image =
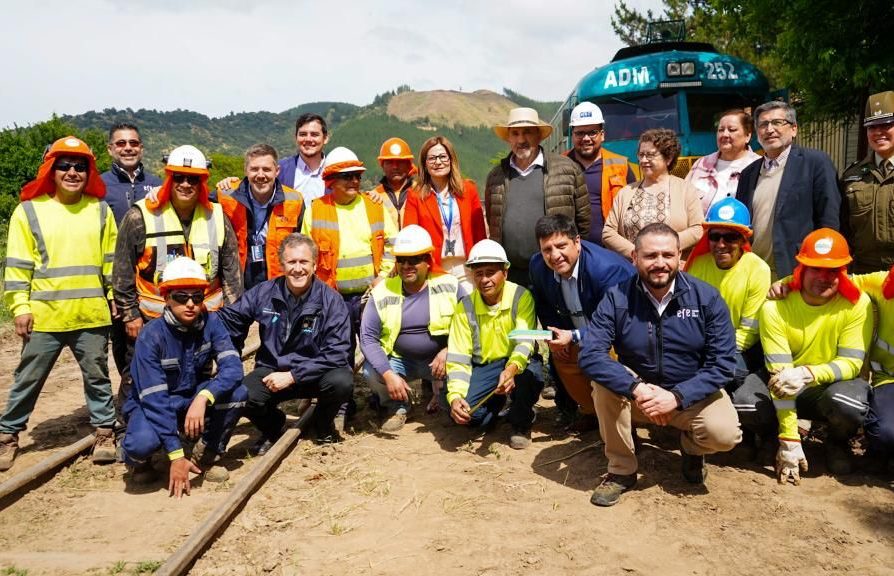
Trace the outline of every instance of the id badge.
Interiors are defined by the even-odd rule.
[[[261,262],[264,260],[263,247],[262,245],[251,245],[251,262]]]

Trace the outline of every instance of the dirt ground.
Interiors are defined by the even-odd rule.
[[[363,408],[344,444],[322,448],[302,440],[193,568],[192,575],[399,574],[585,574],[843,574],[880,575],[894,573],[894,481],[857,473],[837,479],[824,474],[821,446],[807,446],[812,469],[799,487],[776,485],[770,467],[743,462],[736,453],[711,457],[707,487],[695,488],[682,481],[676,441],[666,433],[653,440],[643,431],[639,485],[614,508],[602,509],[589,505],[589,495],[606,467],[596,431],[575,437],[560,434],[552,427],[553,403],[542,401],[530,449],[515,452],[508,447],[508,431],[501,428],[479,439],[448,423],[445,415],[417,415],[397,436],[378,433],[376,414]],[[165,480],[139,490],[125,483],[124,465],[94,466],[84,458],[0,511],[0,574],[63,575],[145,574],[157,569],[255,462],[244,455],[254,439],[252,427],[243,421],[231,445],[231,483],[221,485],[194,483],[192,495],[176,502],[167,497]],[[1,481],[89,432],[78,367],[67,353],[46,385],[22,444],[23,450],[13,469],[0,475]],[[9,331],[0,335],[0,362],[5,367],[0,396],[5,399],[21,345]]]

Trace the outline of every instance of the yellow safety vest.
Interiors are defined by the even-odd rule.
[[[148,317],[159,317],[163,312],[165,303],[158,289],[163,272],[168,262],[181,255],[189,256],[204,268],[211,284],[206,291],[205,306],[210,312],[223,306],[222,290],[219,276],[220,260],[220,251],[225,239],[224,212],[219,204],[212,204],[211,212],[201,204],[197,204],[194,211],[188,243],[184,237],[182,224],[170,201],[157,211],[150,210],[143,199],[136,203],[142,213],[145,229],[145,249],[137,263],[136,285],[141,313]]]
[[[65,205],[44,194],[17,206],[10,220],[6,262],[4,299],[14,316],[33,314],[33,330],[40,332],[63,332],[105,326],[111,323],[109,308],[111,276],[117,230],[111,210],[105,202],[86,195],[74,204]]]
[[[372,291],[371,296],[380,318],[382,327],[380,341],[383,349],[388,356],[393,355],[395,342],[401,330],[403,295],[401,278],[396,276],[379,283]],[[448,335],[450,325],[457,303],[458,280],[448,273],[428,277],[429,304],[430,316],[428,328],[431,336]]]

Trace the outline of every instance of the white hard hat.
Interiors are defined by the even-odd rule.
[[[337,147],[325,155],[322,176],[324,181],[337,173],[362,172],[365,171],[365,167],[353,151],[345,147]]]
[[[432,241],[428,232],[419,225],[411,224],[400,230],[394,241],[392,252],[395,257],[404,256],[413,256],[432,252],[434,250]]]
[[[209,165],[205,156],[202,152],[192,145],[184,145],[176,148],[168,155],[166,163],[166,170],[180,172],[209,175]]]
[[[167,291],[179,288],[207,288],[209,284],[205,270],[196,262],[193,259],[183,256],[176,258],[167,265],[162,274],[162,281],[159,287],[161,291]]]
[[[470,251],[465,265],[468,266],[485,263],[500,263],[508,266],[509,262],[504,249],[499,243],[489,239],[484,239],[475,244]]]
[[[595,104],[591,102],[583,102],[574,107],[571,113],[570,122],[571,127],[587,125],[593,125],[604,124],[604,120],[603,115],[599,107]]]

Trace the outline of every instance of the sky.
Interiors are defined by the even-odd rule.
[[[416,90],[446,89],[468,91],[487,89],[501,92],[504,86],[537,100],[564,100],[584,73],[607,62],[622,45],[610,28],[615,0],[390,0],[309,0],[116,0],[6,2],[0,25],[0,71],[0,129],[48,120],[52,114],[75,114],[108,108],[188,109],[214,117],[242,111],[280,112],[309,101],[340,101],[366,106],[379,94],[405,84]],[[658,9],[663,4],[657,0],[628,0],[629,7]]]

